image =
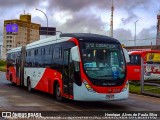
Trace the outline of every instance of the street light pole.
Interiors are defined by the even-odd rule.
[[[36,10],[37,10],[43,13],[45,16],[47,20],[47,33],[46,38],[48,35],[48,18],[46,14],[44,14],[46,13],[41,10],[36,8]]]
[[[135,36],[134,45],[136,48],[136,24],[138,21],[138,20],[134,22],[135,24]]]

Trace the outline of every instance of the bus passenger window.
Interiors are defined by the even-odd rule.
[[[130,63],[128,64],[135,65],[140,65],[141,64],[140,55],[132,55],[128,56],[130,57]]]

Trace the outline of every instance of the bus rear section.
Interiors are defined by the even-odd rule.
[[[160,63],[160,51],[156,50],[145,50],[141,51],[134,51],[129,53],[130,60],[130,64],[129,62],[127,66],[128,72],[128,80],[134,80],[139,81],[141,78],[141,59],[143,59],[143,64],[150,64],[149,66],[145,66],[144,68],[145,72],[144,76],[144,80],[156,79],[160,79],[160,68],[157,66],[150,66],[153,65],[159,65]]]
[[[25,55],[24,51],[25,53],[25,47],[17,47],[19,48],[15,48],[7,52],[7,64],[6,79],[10,81],[11,81],[12,84],[21,85],[23,86],[24,84],[24,80],[23,82],[24,76],[24,64],[25,58],[24,53]]]

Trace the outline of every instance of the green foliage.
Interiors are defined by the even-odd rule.
[[[139,83],[130,82],[129,85],[129,90],[131,93],[135,93],[140,94],[141,92],[141,88]],[[144,85],[144,91],[156,94],[160,94],[160,88],[157,86],[148,85]]]
[[[6,72],[6,68],[3,66],[4,67],[0,66],[0,71],[5,72]]]
[[[129,91],[132,93],[136,93],[140,94],[140,85],[137,85],[131,82],[130,84],[129,82]]]
[[[6,65],[6,61],[2,60],[0,60],[0,66],[5,66]]]
[[[0,60],[0,71],[1,71],[5,72],[6,70],[6,61],[2,60]]]

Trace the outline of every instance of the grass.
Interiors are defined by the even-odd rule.
[[[0,66],[0,71],[5,72],[6,72],[6,68],[5,65],[1,65],[3,66]]]
[[[160,96],[160,87],[156,86],[148,85],[144,85],[144,90],[145,92],[149,92],[155,94],[159,94]],[[131,82],[129,85],[129,90],[131,93],[135,93],[140,94],[141,92],[141,88],[139,83],[135,83]]]
[[[6,61],[2,60],[0,60],[0,71],[1,71],[5,72],[6,70]]]
[[[137,93],[140,94],[140,85],[132,83],[129,83],[129,92],[133,93]]]

